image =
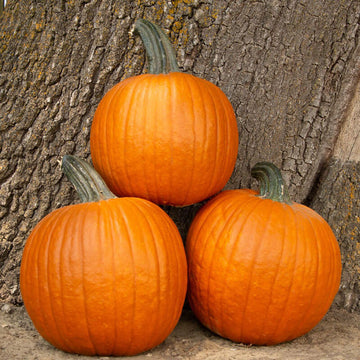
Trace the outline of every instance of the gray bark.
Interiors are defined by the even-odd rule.
[[[352,226],[336,232],[341,220],[330,216],[328,201],[341,210],[341,196],[330,185],[331,171],[337,171],[333,161],[340,158],[343,150],[338,141],[354,99],[359,78],[360,60],[359,31],[360,1],[307,0],[220,1],[132,1],[99,0],[53,1],[9,1],[0,18],[0,185],[0,302],[21,303],[18,276],[22,249],[30,231],[41,218],[55,208],[76,202],[76,195],[61,173],[58,162],[64,154],[74,154],[89,159],[89,134],[94,111],[105,92],[122,79],[142,73],[146,64],[141,41],[131,32],[135,19],[144,17],[157,23],[167,32],[175,46],[181,70],[211,81],[223,89],[232,103],[237,116],[240,135],[239,155],[234,173],[226,188],[256,187],[250,176],[250,167],[260,160],[272,161],[281,168],[294,200],[314,206],[330,223],[337,235],[343,251],[344,271],[342,290],[353,291],[359,283],[357,257],[351,257],[352,251],[359,248],[359,236],[350,237]],[[180,209],[166,208],[179,227],[184,238],[189,225],[200,204]],[[359,214],[359,204],[354,200],[349,217],[353,223]],[[359,305],[350,305],[348,309],[359,309]],[[349,181],[345,176],[338,184]],[[359,159],[354,159],[357,172]],[[346,307],[344,301],[338,304]]]
[[[327,220],[332,227],[339,241],[342,255],[343,273],[340,290],[336,299],[337,305],[351,311],[360,311],[360,185],[360,82],[349,106],[330,160],[322,170],[321,175],[311,200],[311,207],[321,213]]]

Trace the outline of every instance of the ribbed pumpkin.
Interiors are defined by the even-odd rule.
[[[36,328],[45,339],[56,347],[67,352],[90,355],[134,355],[152,348],[161,343],[171,332],[177,323],[181,313],[185,297],[187,284],[187,268],[184,247],[176,226],[163,210],[147,200],[136,198],[115,198],[95,171],[84,161],[71,156],[65,156],[61,164],[78,191],[83,203],[60,208],[52,212],[40,221],[31,233],[27,241],[22,258],[20,277],[21,292],[26,309]]]
[[[334,235],[326,221],[310,208],[290,200],[279,170],[270,163],[265,162],[256,164],[251,173],[260,180],[260,193],[249,189],[224,191],[207,203],[196,216],[189,231],[186,247],[188,261],[189,283],[188,296],[190,306],[200,322],[217,334],[237,342],[260,345],[273,345],[293,339],[307,333],[321,320],[328,310],[338,290],[341,276],[341,258],[338,244]]]
[[[215,194],[223,188],[232,174],[237,156],[238,142],[238,131],[234,111],[229,101],[220,88],[208,81],[179,71],[174,52],[168,39],[158,26],[140,18],[136,23],[135,29],[140,35],[146,48],[149,66],[149,73],[131,77],[122,81],[109,90],[102,99],[95,113],[91,129],[90,142],[92,160],[95,168],[100,174],[113,192],[119,196],[136,196],[148,199],[156,203],[183,206],[198,202]]]

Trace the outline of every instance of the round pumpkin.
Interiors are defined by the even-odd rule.
[[[137,198],[115,198],[91,167],[84,161],[67,155],[63,160],[63,167],[85,202],[60,208],[52,212],[40,221],[30,234],[23,253],[20,276],[20,286],[25,307],[36,328],[45,339],[56,347],[67,352],[90,355],[134,355],[152,348],[161,343],[171,332],[179,320],[186,294],[187,280],[187,268],[184,247],[176,226],[164,211],[149,201]]]
[[[174,52],[168,39],[159,27],[146,20],[137,20],[135,28],[144,42],[148,57],[149,72],[123,80],[108,91],[99,104],[95,113],[91,129],[90,140],[91,155],[94,166],[113,192],[119,196],[136,196],[148,199],[158,204],[180,206],[192,204],[208,198],[221,190],[230,178],[236,162],[238,145],[238,132],[236,119],[231,103],[220,88],[208,81],[179,71]]]
[[[290,200],[280,172],[274,165],[265,162],[256,164],[251,173],[260,180],[260,193],[249,189],[224,191],[207,203],[196,216],[189,231],[186,244],[189,277],[188,296],[190,307],[200,322],[214,332],[235,342],[260,345],[272,345],[291,340],[308,332],[321,320],[328,310],[339,288],[341,273],[341,258],[338,243],[332,231],[326,221],[314,211],[305,206]]]

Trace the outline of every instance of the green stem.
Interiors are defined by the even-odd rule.
[[[61,166],[64,173],[68,178],[74,187],[82,202],[93,202],[110,199],[116,197],[109,189],[102,178],[90,164],[76,156],[68,155],[63,156]]]
[[[135,30],[140,36],[145,47],[147,57],[148,61],[149,71],[150,74],[157,74],[173,72],[179,72],[176,56],[175,52],[168,38],[159,26],[145,19],[138,19],[135,24]]]
[[[260,192],[259,196],[265,199],[269,199],[280,202],[288,204],[292,204],[288,191],[287,187],[282,177],[280,170],[273,164],[269,162],[258,162],[251,170],[251,175],[259,181],[260,188]]]

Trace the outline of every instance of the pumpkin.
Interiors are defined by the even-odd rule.
[[[140,35],[146,48],[150,72],[123,80],[108,91],[98,105],[92,122],[90,138],[91,155],[94,166],[112,191],[119,196],[135,196],[145,198],[159,204],[165,205],[184,206],[201,201],[219,192],[229,180],[236,162],[238,145],[238,130],[235,116],[231,103],[219,87],[206,80],[179,71],[174,52],[169,40],[158,26],[146,20],[141,19],[136,22],[135,29]]]
[[[90,355],[134,355],[152,348],[162,342],[171,332],[179,320],[186,294],[187,280],[187,269],[185,253],[181,237],[175,225],[165,212],[156,205],[146,200],[132,197],[116,198],[89,164],[75,157],[64,156],[62,163],[63,168],[79,193],[83,203],[66,206],[53,211],[41,220],[32,231],[26,243],[23,254],[20,275],[20,287],[25,307],[36,328],[45,339],[56,347],[67,352]]]
[[[190,307],[201,323],[217,334],[232,341],[260,345],[272,345],[291,340],[308,332],[321,320],[328,310],[339,288],[341,273],[341,258],[338,243],[328,223],[318,214],[308,207],[291,201],[279,169],[269,162],[260,162],[253,167],[252,175],[260,181],[260,192],[248,189],[224,191],[207,203],[196,216],[189,230],[186,245],[189,277],[188,296]]]

